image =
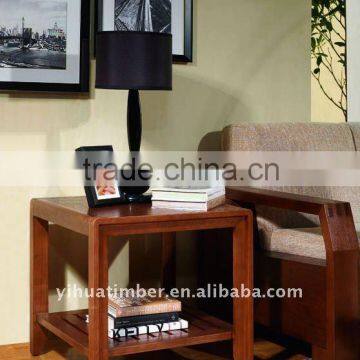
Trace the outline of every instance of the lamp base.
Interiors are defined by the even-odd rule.
[[[129,90],[128,97],[128,103],[127,122],[128,138],[129,150],[132,152],[139,152],[141,147],[142,127],[142,119],[140,97],[138,90]]]
[[[147,202],[151,201],[151,196],[144,195],[149,189],[149,181],[151,174],[148,170],[142,170],[136,169],[136,164],[134,169],[120,170],[119,177],[120,188],[120,192],[130,203],[135,202]]]
[[[135,203],[151,203],[151,195],[143,195],[149,188],[148,181],[144,181],[144,178],[140,175],[144,172],[136,169],[137,161],[139,157],[139,153],[141,145],[142,127],[142,122],[141,105],[139,91],[131,89],[128,95],[128,104],[127,121],[128,139],[129,149],[132,155],[134,162],[134,169],[127,171],[121,171],[123,181],[120,189],[123,195],[130,204]]]
[[[124,195],[127,200],[129,204],[140,204],[151,203],[152,197],[152,195],[126,195],[126,194]]]

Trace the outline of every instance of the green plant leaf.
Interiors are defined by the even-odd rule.
[[[334,44],[340,47],[346,47],[346,44],[343,42],[335,42]]]

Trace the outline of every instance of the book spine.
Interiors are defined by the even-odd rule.
[[[207,202],[209,198],[206,194],[194,194],[197,196],[193,196],[195,195],[191,193],[190,194],[186,194],[176,193],[176,196],[172,196],[167,194],[158,193],[154,193],[153,191],[152,196],[152,200],[155,201],[186,202],[193,202],[200,203]]]
[[[111,300],[109,298],[108,313],[108,314],[114,318],[118,317],[117,316],[117,312],[116,307],[115,307],[110,304]]]
[[[141,316],[146,315],[165,313],[180,313],[182,310],[181,302],[177,301],[171,302],[167,302],[163,304],[150,304],[143,306],[137,306],[121,308],[120,309],[109,300],[109,308],[113,306],[116,310],[116,318],[123,317]],[[109,311],[110,315],[113,313]]]
[[[161,323],[175,322],[179,320],[179,313],[165,313],[163,314],[148,315],[122,318],[118,318],[114,319],[114,328],[121,328],[139,326],[143,326]]]
[[[113,339],[118,339],[125,338],[133,336],[137,336],[156,333],[171,331],[180,330],[186,330],[189,326],[188,321],[181,319],[178,320],[180,321],[174,322],[161,324],[142,326],[135,327],[123,329],[116,329],[112,327],[114,324],[114,319],[109,319],[109,329],[108,336]]]

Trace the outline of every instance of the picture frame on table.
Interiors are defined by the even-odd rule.
[[[76,149],[76,164],[78,169],[84,169],[85,173],[84,180],[84,188],[89,208],[94,208],[129,203],[125,197],[121,192],[116,174],[116,167],[113,162],[113,148],[110,144],[106,146],[84,146]]]
[[[80,93],[89,91],[90,63],[90,0],[1,0],[0,5],[0,91],[69,92]]]
[[[173,37],[173,61],[176,63],[188,63],[193,61],[193,0],[97,0],[96,8],[97,12],[95,24],[95,33],[99,31],[144,31],[165,32],[172,33]]]

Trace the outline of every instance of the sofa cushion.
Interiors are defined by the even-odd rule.
[[[352,133],[354,140],[356,151],[360,151],[360,124],[358,123],[349,123],[349,126],[352,132]]]
[[[222,139],[222,149],[225,151],[355,151],[353,133],[348,124],[294,123],[275,123],[273,124],[242,124],[230,125],[223,130]]]
[[[281,229],[274,230],[269,236],[262,237],[261,244],[264,250],[295,255],[320,259],[326,259],[326,254],[324,240],[322,234],[321,228],[317,227],[312,228]],[[358,232],[358,240],[360,237],[360,232]],[[359,241],[359,247],[360,245],[360,239]]]

